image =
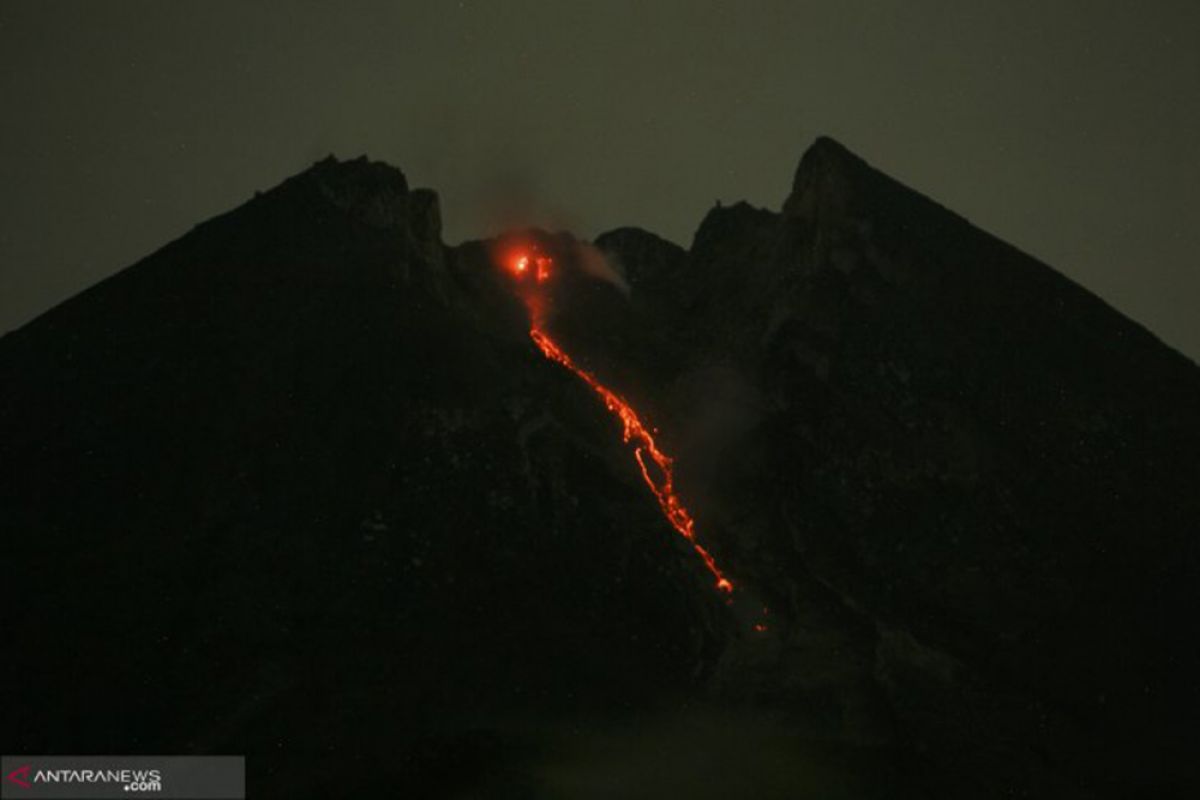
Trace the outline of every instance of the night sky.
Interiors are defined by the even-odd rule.
[[[1200,278],[1195,255],[1200,247],[1200,6],[1193,2],[770,2],[451,2],[353,3],[3,2],[0,8],[0,331],[8,330],[331,152],[346,158],[364,153],[403,168],[411,183],[440,191],[448,243],[486,235],[514,222],[548,224],[586,236],[631,223],[687,245],[704,212],[718,199],[779,208],[803,149],[819,134],[831,134],[874,165],[1071,276],[1184,352],[1200,359]]]

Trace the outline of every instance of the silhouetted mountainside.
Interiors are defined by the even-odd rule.
[[[729,607],[659,511],[610,416],[581,383],[530,344],[526,311],[495,263],[490,241],[443,246],[436,196],[382,163],[324,160],[0,340],[0,502],[5,518],[2,614],[8,649],[0,675],[4,752],[247,752],[253,796],[708,797],[1187,797],[1199,790],[1200,653],[1189,620],[1200,596],[1196,522],[1200,517],[1200,369],[1069,280],[873,169],[830,139],[807,151],[780,213],[739,205],[712,209],[687,250],[631,227],[595,239],[624,280],[572,268],[554,285],[550,326],[579,360],[636,403],[662,432],[703,538],[740,587]],[[566,264],[587,248],[567,235],[529,233]],[[750,630],[747,605],[766,605],[769,631]]]
[[[721,541],[746,551],[743,575],[792,597],[791,576],[805,572],[832,592],[874,634],[860,645],[874,687],[883,691],[904,736],[939,762],[937,792],[947,796],[988,796],[1002,774],[1046,797],[1157,787],[1160,796],[1197,779],[1185,753],[1195,746],[1200,695],[1193,679],[1200,649],[1187,640],[1182,609],[1195,605],[1198,564],[1194,533],[1200,505],[1193,487],[1200,472],[1200,376],[1194,365],[1060,275],[872,169],[831,140],[820,140],[806,153],[781,216],[739,207],[712,210],[697,235],[688,263],[703,275],[751,275],[705,298],[707,286],[673,295],[685,310],[681,339],[695,342],[689,367],[674,377],[673,421],[695,413],[705,386],[741,387],[742,429],[705,448],[693,492],[706,500]],[[695,379],[720,369],[720,381]]]

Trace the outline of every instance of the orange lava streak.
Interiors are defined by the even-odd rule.
[[[634,442],[634,454],[644,479],[655,495],[663,513],[674,529],[689,542],[716,580],[716,588],[727,594],[732,593],[734,586],[724,575],[709,552],[696,540],[694,519],[677,496],[673,483],[672,460],[659,449],[649,429],[644,425],[635,411],[626,401],[603,385],[588,371],[576,365],[569,355],[554,342],[547,333],[535,324],[530,330],[530,336],[545,357],[562,365],[584,381],[603,401],[607,409],[622,421],[624,442]],[[645,458],[647,453],[661,476],[657,481],[652,475]]]

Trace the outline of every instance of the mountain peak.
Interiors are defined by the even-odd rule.
[[[810,217],[815,211],[818,204],[831,205],[838,210],[845,210],[858,177],[872,169],[863,160],[840,143],[828,136],[819,136],[804,153],[794,175],[792,190],[784,205],[784,215],[790,217]]]
[[[343,161],[329,155],[298,176],[299,180],[313,184],[324,198],[339,208],[373,227],[388,229],[407,225],[409,185],[401,170],[382,161],[372,161],[365,156]]]
[[[862,159],[841,143],[828,135],[819,135],[802,156],[801,168],[806,161],[811,162],[823,161],[831,163],[854,164],[863,164]]]

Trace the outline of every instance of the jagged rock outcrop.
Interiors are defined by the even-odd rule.
[[[638,228],[626,227],[604,233],[597,237],[594,245],[613,259],[626,278],[636,298],[655,297],[665,292],[680,291],[686,280],[687,250],[652,233]]]

